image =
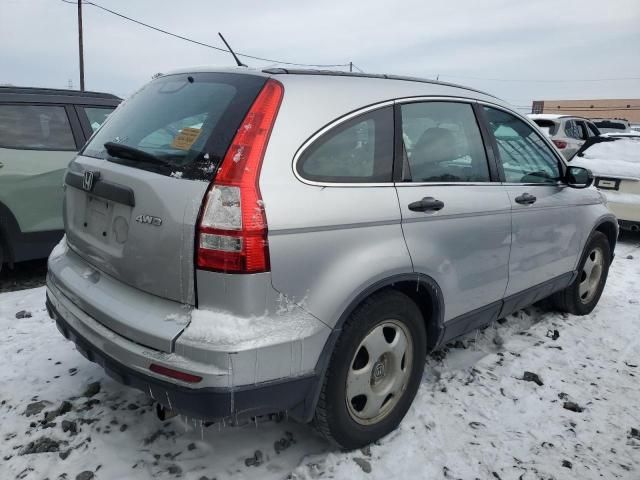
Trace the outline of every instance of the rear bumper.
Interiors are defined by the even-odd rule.
[[[607,199],[607,206],[616,216],[620,221],[621,228],[625,228],[625,224],[634,225],[632,224],[640,225],[640,194],[634,194],[625,192],[611,191],[604,192]]]
[[[46,306],[50,317],[55,320],[58,330],[69,340],[75,343],[77,350],[89,360],[100,365],[110,377],[122,384],[141,390],[167,408],[188,416],[205,420],[217,420],[230,417],[243,418],[286,411],[294,418],[305,419],[309,417],[318,380],[315,374],[285,380],[268,382],[256,385],[224,388],[220,387],[192,388],[159,379],[123,364],[95,346],[68,322],[60,314],[49,297],[48,292]]]
[[[142,390],[170,409],[198,418],[211,419],[287,411],[295,418],[309,412],[307,390],[318,383],[317,364],[331,329],[295,305],[268,312],[258,317],[245,317],[224,311],[197,309],[141,292],[91,267],[78,255],[66,248],[64,239],[50,256],[47,283],[47,307],[63,335],[74,342],[88,359],[102,365],[110,376],[122,383]],[[192,383],[151,370],[152,364],[183,373],[201,377],[200,381]],[[242,298],[251,294],[241,293]]]

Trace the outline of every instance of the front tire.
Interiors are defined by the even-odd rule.
[[[590,237],[585,247],[578,269],[578,276],[571,285],[553,296],[554,305],[558,310],[580,316],[590,314],[597,304],[605,286],[611,260],[610,246],[607,238],[603,233],[596,231]]]
[[[393,431],[399,424],[408,410],[417,392],[424,368],[424,360],[426,356],[426,335],[424,322],[420,310],[410,298],[398,291],[388,290],[373,295],[357,308],[349,317],[336,344],[325,376],[314,419],[317,430],[331,442],[344,449],[355,449],[366,445]]]

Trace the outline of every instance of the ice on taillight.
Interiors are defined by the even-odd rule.
[[[200,247],[206,249],[213,250],[236,253],[242,251],[243,239],[239,237],[234,237],[230,236],[204,233],[200,235]]]
[[[232,186],[213,186],[208,194],[206,206],[203,215],[201,225],[205,227],[229,230],[240,230],[242,226],[241,197],[240,188]]]

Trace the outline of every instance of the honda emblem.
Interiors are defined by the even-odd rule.
[[[88,171],[84,171],[83,177],[83,181],[82,185],[84,190],[87,191],[91,191],[94,185],[94,179],[98,176],[97,172],[90,171],[86,170]]]

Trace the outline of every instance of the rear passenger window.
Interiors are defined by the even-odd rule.
[[[0,147],[19,149],[54,150],[75,150],[76,146],[65,108],[61,106],[39,105],[0,105]]]
[[[392,178],[393,146],[393,111],[391,107],[386,107],[356,117],[334,128],[323,135],[302,154],[297,165],[298,173],[307,180],[334,183],[367,183],[390,182]]]
[[[484,107],[489,125],[495,137],[499,154],[499,158],[504,171],[506,182],[511,183],[554,183],[560,178],[560,170],[558,160],[550,148],[542,139],[539,133],[523,121],[504,111],[488,107]]]
[[[478,125],[471,104],[448,102],[424,102],[401,105],[402,119],[402,133],[404,149],[403,156],[403,180],[417,182],[490,182],[487,159]]]
[[[565,133],[568,137],[580,140],[587,140],[588,136],[584,123],[572,120],[565,122]]]
[[[94,132],[102,125],[109,115],[114,109],[114,107],[82,107],[84,112],[87,117],[88,122],[91,127],[92,131]]]

